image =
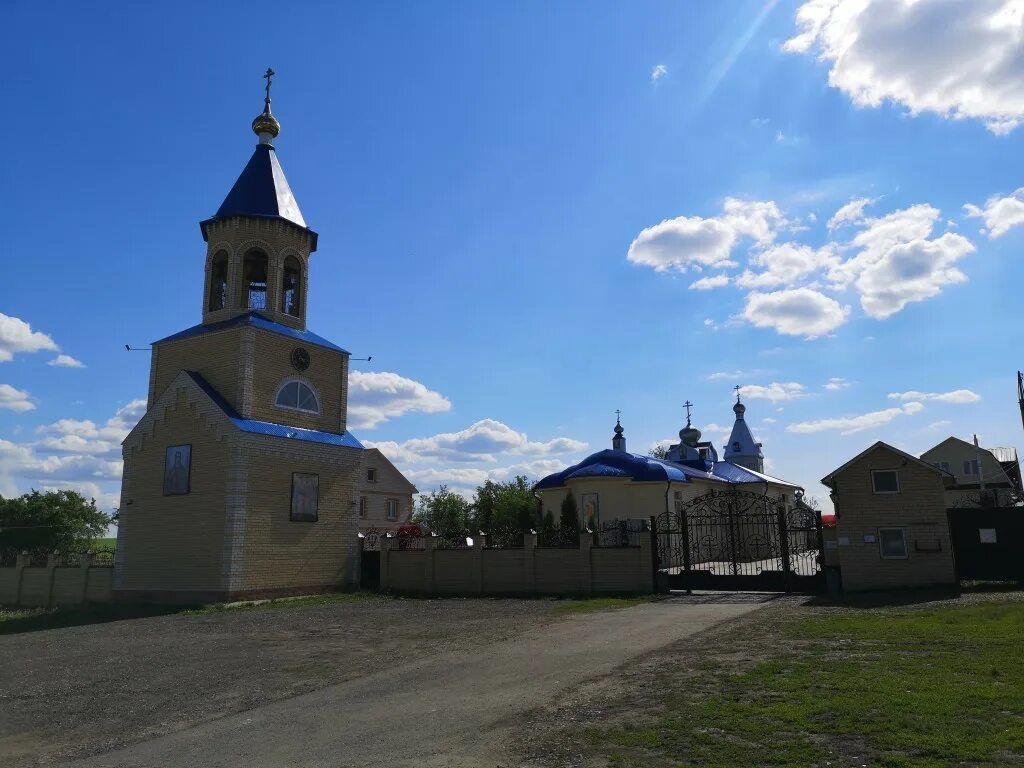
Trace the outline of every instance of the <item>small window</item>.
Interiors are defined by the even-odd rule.
[[[942,461],[944,462],[938,462],[938,468],[946,472],[950,472],[950,467],[949,462]]]
[[[898,474],[897,470],[873,470],[871,474],[873,491],[876,494],[894,494],[899,493],[899,489]]]
[[[284,384],[280,389],[275,400],[275,406],[310,413],[319,414],[320,409],[317,397],[310,386],[301,381],[293,380]]]
[[[395,499],[386,499],[386,507],[387,519],[391,521],[396,521],[398,518],[398,501]]]
[[[359,498],[359,519],[366,519],[367,515],[367,497],[364,496]]]
[[[741,444],[738,442],[733,442],[732,446],[734,452],[739,452],[741,449]]]
[[[368,482],[373,483],[377,482],[377,472],[376,468],[368,468],[366,472],[366,478]]]
[[[882,559],[907,559],[908,553],[905,528],[889,528],[887,529],[879,529],[879,534],[880,554]]]
[[[963,475],[974,476],[979,475],[979,465],[977,460],[963,461]]]

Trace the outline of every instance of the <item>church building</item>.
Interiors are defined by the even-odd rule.
[[[251,123],[259,144],[214,216],[199,223],[206,250],[201,323],[153,343],[147,413],[122,443],[124,463],[114,587],[119,598],[186,603],[231,600],[355,587],[359,572],[357,483],[364,450],[346,426],[349,352],[306,328],[309,262],[318,245],[317,233],[307,226],[273,146],[281,127],[271,112],[270,79],[274,72],[268,69],[264,111]]]
[[[687,423],[679,433],[680,442],[669,447],[664,459],[627,452],[624,429],[617,418],[611,448],[594,453],[577,464],[543,478],[534,488],[541,501],[541,512],[558,520],[562,502],[569,493],[573,494],[583,524],[595,531],[602,523],[614,520],[645,519],[678,509],[683,504],[712,490],[739,487],[778,497],[794,504],[802,494],[801,487],[763,473],[762,445],[755,441],[745,420],[745,408],[738,393],[734,408],[735,422],[722,460],[712,442],[701,440],[701,432],[692,426],[689,411],[692,404],[687,402]]]

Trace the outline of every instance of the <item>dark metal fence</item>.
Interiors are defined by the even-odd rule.
[[[486,533],[486,547],[493,549],[508,549],[523,548],[525,532],[519,528],[510,526],[508,527],[493,527]]]
[[[579,530],[574,527],[554,527],[552,528],[543,528],[538,532],[537,545],[540,548],[579,548]]]
[[[621,547],[640,546],[642,535],[649,535],[647,521],[641,520],[612,520],[601,523],[598,530],[594,532],[594,545],[598,547]]]

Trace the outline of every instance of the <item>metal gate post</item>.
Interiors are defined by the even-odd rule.
[[[784,573],[785,585],[785,590],[787,594],[792,593],[792,572],[789,549],[788,533],[788,529],[786,517],[785,506],[781,504],[777,510],[779,537],[780,535],[782,564]]]
[[[823,584],[827,578],[825,565],[824,544],[821,510],[815,510],[814,514],[815,520],[815,527],[817,536],[818,554],[817,558],[818,562],[818,570]],[[819,589],[822,587],[819,584]]]
[[[683,542],[683,565],[686,576],[686,592],[688,595],[692,594],[691,552],[688,525],[688,519],[686,513],[686,507],[684,503],[678,511],[677,517],[681,527],[681,531]]]
[[[728,532],[730,544],[732,571],[734,576],[739,576],[738,561],[738,555],[736,547],[736,543],[737,533],[735,519],[735,509],[736,493],[733,489],[731,500],[727,503],[728,515]]]
[[[658,547],[658,536],[656,520],[656,516],[651,516],[649,520],[651,549],[652,555],[652,583],[656,593],[658,589],[658,574],[660,565]]]

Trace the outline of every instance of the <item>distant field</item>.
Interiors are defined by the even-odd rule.
[[[105,551],[114,552],[116,551],[116,538],[104,538],[95,540],[90,547],[93,552],[101,552]]]

